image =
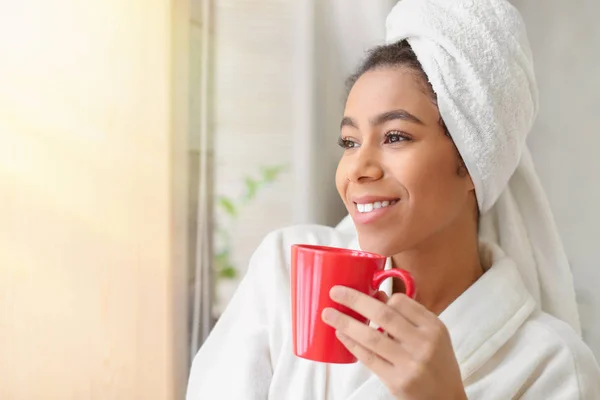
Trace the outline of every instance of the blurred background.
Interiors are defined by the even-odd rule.
[[[395,2],[386,0],[148,0],[144,1],[0,0],[0,293],[0,399],[183,399],[190,361],[237,287],[253,250],[270,230],[297,223],[337,224],[345,213],[334,186],[334,172],[340,152],[336,144],[345,95],[344,81],[370,47],[383,42],[385,16]],[[529,142],[574,271],[585,340],[600,358],[600,262],[596,253],[600,236],[600,137],[597,105],[600,99],[600,27],[595,21],[600,5],[596,0],[514,0],[526,21],[534,53],[541,96],[541,111]]]

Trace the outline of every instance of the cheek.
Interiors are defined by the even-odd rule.
[[[447,149],[443,149],[447,151],[423,155],[411,163],[410,173],[405,174],[406,189],[409,193],[409,205],[421,218],[445,219],[458,211],[466,198],[464,178],[457,175],[458,157],[452,148],[449,155]]]
[[[346,178],[346,173],[344,167],[343,157],[338,164],[335,177],[336,187],[339,194],[341,198],[345,204],[345,195],[347,187],[348,181]]]

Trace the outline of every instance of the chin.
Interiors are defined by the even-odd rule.
[[[407,249],[407,242],[396,236],[394,237],[378,235],[371,235],[361,234],[359,231],[358,238],[361,250],[381,255],[386,257],[390,257]]]

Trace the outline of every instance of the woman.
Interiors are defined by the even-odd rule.
[[[351,81],[339,141],[344,150],[336,175],[336,186],[352,220],[335,229],[321,226],[290,227],[270,234],[253,254],[248,272],[230,304],[193,363],[187,399],[417,399],[600,399],[600,371],[593,356],[580,337],[572,278],[545,199],[524,144],[537,110],[537,94],[528,43],[519,14],[504,0],[402,0],[387,19],[387,45],[374,49]],[[387,287],[379,301],[341,286],[331,290],[331,298],[382,326],[389,336],[329,308],[323,312],[323,320],[337,330],[339,338],[360,362],[349,365],[320,364],[297,358],[292,353],[289,290],[290,246],[296,242],[362,249],[389,256],[391,266],[411,271],[419,293],[414,301],[401,294],[401,288]]]

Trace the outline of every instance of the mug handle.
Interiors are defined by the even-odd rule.
[[[414,280],[412,276],[408,271],[397,268],[391,268],[393,269],[377,271],[374,275],[372,282],[372,289],[378,290],[382,282],[386,279],[391,277],[401,279],[405,286],[405,295],[409,297],[414,299],[416,293],[415,288]]]

